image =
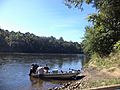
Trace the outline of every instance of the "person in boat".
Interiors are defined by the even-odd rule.
[[[34,64],[32,64],[30,70],[29,75],[30,77],[32,73],[35,73],[34,68]]]
[[[30,70],[29,75],[30,77],[33,72],[35,74],[38,67],[40,67],[36,64],[32,64]]]
[[[38,64],[37,64],[36,65],[35,63],[34,68],[36,71],[39,66]]]
[[[49,68],[46,63],[46,66],[44,68],[44,72],[47,73],[48,73]]]
[[[44,73],[44,68],[40,66],[39,66],[36,71],[37,74],[39,75],[43,75]]]
[[[62,71],[61,69],[61,73],[65,73]]]

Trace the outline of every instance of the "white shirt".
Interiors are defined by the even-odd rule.
[[[36,71],[36,72],[39,76],[39,74],[44,74],[44,70],[43,67],[38,67]]]

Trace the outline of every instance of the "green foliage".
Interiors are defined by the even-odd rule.
[[[90,60],[85,66],[85,67],[89,67],[94,66],[92,67],[97,67],[97,69],[110,69],[111,67],[120,68],[120,51],[112,53],[108,56],[106,57],[100,57],[99,54],[95,53],[92,55]]]
[[[114,79],[108,79],[100,80],[90,81],[89,85],[87,86],[89,87],[93,87],[106,86],[111,85],[120,84],[120,78],[114,78],[116,79],[112,78]]]
[[[114,45],[115,49],[120,50],[120,40]]]
[[[94,33],[95,35],[95,29],[94,31],[92,27],[86,27],[86,31],[84,39],[82,43],[84,52],[90,54],[90,55],[94,53],[93,49],[94,47],[93,48],[94,44],[93,46],[93,40],[95,36]]]
[[[0,29],[0,52],[20,52],[35,53],[82,53],[81,45],[79,43],[75,42],[70,42],[64,41],[64,40],[61,36],[60,39],[56,39],[56,38],[52,36],[50,37],[41,37],[35,36],[35,35],[28,32],[24,33],[11,31],[10,33],[8,30],[6,30]]]
[[[97,13],[92,14],[88,16],[88,20],[90,23],[91,21],[93,25],[90,27],[87,26],[86,29],[84,40],[83,39],[82,45],[85,53],[90,54],[88,55],[92,55],[94,53],[98,53],[102,58],[102,56],[106,56],[110,54],[112,51],[115,43],[119,41],[120,39],[120,14],[119,16],[120,12],[120,0],[65,0],[65,5],[73,7],[71,6],[77,7],[81,9],[82,9],[82,6],[84,2],[87,4],[91,4],[97,9]]]

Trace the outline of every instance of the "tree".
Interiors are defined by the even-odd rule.
[[[0,53],[1,51],[4,52],[19,52],[34,53],[82,53],[81,50],[81,46],[77,43],[64,41],[64,40],[61,36],[60,39],[56,39],[56,38],[52,36],[50,37],[40,37],[35,35],[28,32],[24,34],[25,33],[11,31],[10,33],[8,30],[0,29]]]
[[[107,55],[111,52],[114,46],[114,44],[120,40],[120,15],[119,17],[120,11],[120,0],[65,0],[65,4],[70,7],[74,6],[75,8],[79,7],[77,8],[83,9],[83,7],[82,6],[84,2],[87,4],[92,4],[94,8],[96,8],[98,12],[94,14],[92,14],[88,17],[88,21],[93,23],[93,26],[88,28],[87,26],[86,31],[84,39],[82,43],[83,43],[83,45],[84,51],[90,54],[91,54],[95,52],[102,56]]]

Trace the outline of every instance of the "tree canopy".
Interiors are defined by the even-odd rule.
[[[93,23],[93,25],[91,26],[86,26],[86,30],[83,42],[82,43],[84,51],[89,54],[93,54],[95,52],[102,56],[105,56],[112,52],[114,45],[115,44],[120,40],[120,0],[65,0],[65,4],[70,7],[76,7],[74,8],[85,9],[82,6],[84,3],[92,5],[95,9],[96,7],[97,12],[88,16],[88,21]]]
[[[81,45],[77,42],[70,42],[66,41],[61,37],[58,39],[57,39],[54,37],[53,36],[49,37],[40,37],[28,32],[24,33],[11,31],[10,33],[8,30],[0,29],[0,52],[18,52],[33,53],[64,53],[68,54],[71,53],[69,54],[76,53],[82,53]]]

